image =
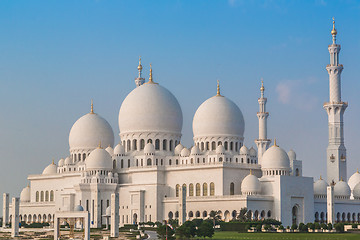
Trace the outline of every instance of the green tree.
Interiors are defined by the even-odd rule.
[[[337,232],[344,232],[344,224],[342,223],[336,223],[334,226]]]
[[[256,225],[256,230],[257,232],[261,232],[262,228],[262,226],[263,225],[260,224]]]
[[[317,229],[321,229],[321,225],[317,222],[314,224],[314,228]]]
[[[213,227],[209,222],[205,221],[203,222],[202,222],[197,231],[197,236],[200,237],[206,238],[207,237],[211,238],[214,234],[214,229]]]
[[[328,227],[325,223],[321,223],[320,225],[321,229],[325,229],[325,231]]]
[[[315,228],[315,224],[310,222],[310,223],[307,224],[308,229],[310,229],[314,230]]]
[[[216,211],[212,210],[209,214],[210,219],[212,219],[213,223],[213,224],[214,229],[216,225],[221,219],[220,211]]]
[[[190,221],[186,221],[185,223],[176,229],[175,234],[179,239],[190,239],[190,238],[195,236],[196,234],[196,227],[194,222]]]
[[[251,218],[252,217],[248,215],[250,215],[250,211],[247,211],[249,210],[245,207],[246,208],[241,208],[237,217],[237,219],[241,222],[245,222],[250,220]]]
[[[175,231],[168,226],[166,225],[160,225],[157,229],[158,238],[161,239],[166,239],[166,236],[168,240],[171,240],[176,239],[172,236],[174,235]]]
[[[194,222],[195,226],[198,227],[199,227],[204,220],[200,218],[196,218],[191,221]]]
[[[333,228],[332,224],[330,223],[327,224],[327,229],[330,230],[334,229]]]
[[[292,224],[291,229],[294,230],[298,228],[297,224],[293,223],[295,224]]]

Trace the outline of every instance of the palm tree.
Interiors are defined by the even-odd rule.
[[[220,211],[216,211],[212,210],[209,214],[210,219],[214,220],[213,221],[213,228],[215,228],[216,222],[220,220],[221,220],[221,216],[220,213],[221,213]]]
[[[250,218],[252,217],[248,215],[251,215],[248,213],[250,213],[246,207],[245,208],[241,208],[241,209],[238,216],[237,215],[237,219],[241,222],[245,222],[249,220],[249,218]]]

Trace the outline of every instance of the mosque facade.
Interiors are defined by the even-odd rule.
[[[320,221],[360,221],[360,173],[356,172],[347,180],[346,159],[346,149],[344,143],[343,114],[348,104],[341,100],[341,74],[343,67],[339,62],[340,45],[335,42],[337,33],[333,22],[332,43],[329,47],[330,63],[326,68],[329,74],[330,97],[324,108],[328,114],[329,140],[327,151],[327,179],[320,179],[314,182],[313,177],[302,176],[302,161],[297,158],[293,149],[287,152],[267,137],[267,119],[269,115],[266,108],[265,89],[263,83],[260,90],[258,118],[259,124],[259,134],[255,142],[257,149],[245,147],[244,139],[245,122],[241,111],[235,103],[221,94],[219,84],[216,95],[208,99],[199,106],[193,118],[193,145],[190,149],[181,144],[183,116],[180,104],[172,93],[154,80],[151,67],[148,83],[142,76],[142,66],[139,60],[138,76],[135,80],[136,88],[130,92],[121,105],[118,118],[120,142],[114,145],[114,132],[108,122],[93,110],[93,103],[90,112],[77,120],[71,128],[69,136],[69,156],[49,164],[41,174],[28,175],[29,185],[23,189],[20,195],[20,220],[27,222],[52,222],[56,211],[72,211],[80,208],[90,212],[91,227],[96,228],[105,223],[105,215],[110,203],[112,193],[119,193],[119,225],[150,221],[154,222],[170,219],[179,219],[180,223],[188,219],[207,218],[212,210],[219,212],[224,221],[229,221],[236,217],[241,209],[246,207],[250,212],[253,219],[275,219],[281,221],[284,226],[290,226],[294,223]],[[3,214],[5,223],[9,221],[12,207],[8,200],[9,196],[4,194]]]

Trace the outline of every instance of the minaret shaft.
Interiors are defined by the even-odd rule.
[[[325,103],[324,107],[328,115],[328,129],[329,135],[327,153],[327,179],[328,183],[337,182],[342,178],[347,180],[346,163],[346,149],[344,143],[344,130],[343,115],[348,105],[341,100],[341,74],[343,69],[343,65],[339,63],[339,54],[341,49],[340,45],[336,44],[336,36],[337,32],[335,28],[335,22],[333,22],[332,38],[333,42],[328,48],[330,55],[330,64],[326,66],[329,76],[329,102]]]

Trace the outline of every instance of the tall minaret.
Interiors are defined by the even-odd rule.
[[[262,84],[260,89],[261,93],[261,95],[259,99],[258,98],[259,107],[259,111],[257,114],[257,116],[259,120],[259,137],[255,141],[256,144],[258,149],[258,163],[261,164],[261,160],[264,153],[268,148],[271,141],[270,139],[267,139],[267,119],[269,115],[269,114],[266,110],[266,106],[267,98],[264,97],[264,93],[265,89],[262,80]]]
[[[139,57],[139,64],[137,68],[139,73],[138,72],[138,76],[135,80],[136,87],[138,87],[142,85],[143,83],[144,85],[145,80],[146,79],[142,78],[141,73],[142,75],[142,68],[141,61],[141,57]]]
[[[335,22],[333,17],[333,28],[331,32],[332,36],[332,44],[328,46],[328,48],[330,55],[330,63],[326,66],[329,76],[329,101],[323,105],[328,115],[328,121],[329,141],[327,149],[327,182],[331,183],[332,181],[337,182],[341,179],[347,179],[346,160],[346,149],[344,145],[343,115],[348,105],[346,102],[342,102],[341,97],[341,73],[343,69],[343,65],[339,63],[339,54],[341,47],[340,45],[336,44],[336,38],[337,32],[335,28]]]

